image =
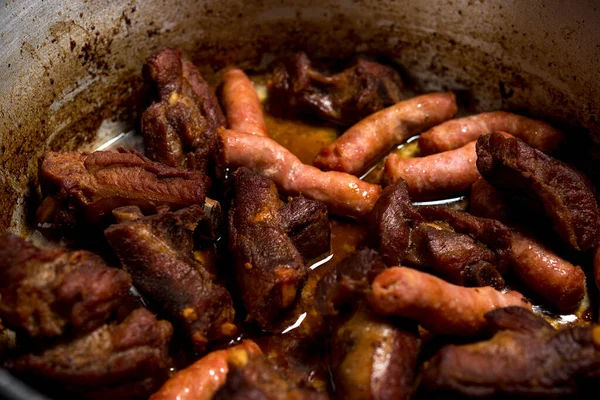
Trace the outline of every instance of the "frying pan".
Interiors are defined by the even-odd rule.
[[[600,8],[594,1],[528,0],[403,0],[204,0],[200,1],[164,0],[91,1],[87,0],[2,0],[0,10],[0,227],[26,234],[37,199],[36,180],[39,156],[46,150],[78,149],[95,139],[99,126],[112,120],[130,124],[136,119],[137,105],[144,96],[140,71],[145,58],[162,47],[181,47],[205,73],[235,63],[244,68],[267,64],[272,56],[302,49],[312,57],[346,58],[358,53],[387,57],[402,66],[404,75],[417,91],[454,90],[471,111],[499,109],[521,111],[565,127],[574,146],[580,146],[582,165],[594,165],[600,144],[600,33]],[[0,370],[0,396],[17,399],[37,398],[29,388]]]

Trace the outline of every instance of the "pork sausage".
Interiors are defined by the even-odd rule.
[[[492,310],[513,305],[518,306],[531,310],[531,305],[524,299],[523,295],[515,291],[503,293],[489,287],[468,288],[454,285],[434,276],[406,267],[391,267],[376,277],[372,284],[372,294],[369,298],[370,305],[375,312],[385,315],[396,315],[414,319],[426,329],[438,334],[471,335],[479,333],[485,330],[487,325],[485,314]]]
[[[548,248],[534,239],[514,231],[511,236],[512,260],[512,267],[516,274],[523,283],[535,293],[555,304],[561,310],[567,310],[572,309],[580,303],[585,294],[586,279],[582,269],[561,258]]]
[[[476,165],[477,156],[476,151],[476,140],[457,149],[424,157],[412,158],[402,158],[394,154],[389,155],[385,164],[383,179],[384,183],[389,184],[396,182],[400,177],[407,182],[410,196],[413,201],[441,199],[457,195],[468,190],[480,175]],[[510,134],[500,133],[507,137],[512,137]]]
[[[332,214],[360,219],[364,219],[372,209],[381,192],[381,186],[367,183],[351,175],[335,171],[324,172],[312,166],[303,164],[296,156],[272,139],[231,130],[220,129],[218,134],[219,138],[219,149],[218,162],[223,167],[234,168],[245,166],[253,171],[269,178],[275,182],[279,189],[288,195],[302,195],[307,198],[324,202]]]
[[[227,123],[229,128],[237,131],[269,137],[266,127],[262,107],[257,94],[252,83],[246,74],[241,69],[231,69],[224,74],[222,79],[223,81],[221,89],[221,100],[226,116]]]
[[[544,121],[532,119],[519,115],[502,111],[484,113],[447,121],[430,129],[419,137],[419,144],[422,154],[429,155],[458,148],[476,139],[480,136],[491,132],[504,131],[521,139],[533,147],[547,153],[556,149],[563,140],[564,136],[562,132],[556,129]]]
[[[382,110],[360,121],[350,128],[340,137],[335,141],[321,150],[314,160],[313,164],[321,169],[339,171],[355,175],[361,172],[383,154],[394,146],[403,142],[413,136],[454,116],[457,110],[454,93],[431,93],[400,102]]]
[[[261,354],[260,348],[252,340],[244,340],[241,344],[222,350],[214,351],[208,354],[188,367],[178,372],[172,377],[155,393],[150,398],[150,400],[211,400],[213,396],[225,382],[228,372],[227,358],[233,353],[240,350],[244,350],[251,354]]]

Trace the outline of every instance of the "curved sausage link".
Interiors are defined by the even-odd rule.
[[[586,278],[582,269],[561,258],[552,251],[534,239],[514,231],[511,236],[512,260],[512,268],[523,283],[535,293],[555,304],[561,310],[570,310],[577,306],[585,295]]]
[[[240,350],[244,350],[251,354],[260,354],[261,351],[257,344],[250,340],[244,340],[241,344],[222,350],[215,351],[208,354],[188,367],[178,372],[172,377],[155,393],[150,398],[150,400],[211,400],[213,396],[225,382],[228,372],[228,367],[227,358],[233,353]]]
[[[379,274],[372,284],[372,294],[369,299],[372,308],[375,312],[385,315],[395,315],[414,319],[426,329],[438,334],[471,335],[485,331],[487,324],[484,314],[494,309],[510,306],[518,306],[531,310],[531,305],[524,299],[522,294],[515,291],[503,293],[489,287],[468,288],[454,285],[434,276],[407,267],[393,267]]]
[[[523,116],[502,111],[495,111],[478,114],[445,122],[432,128],[420,136],[419,144],[422,154],[428,155],[458,148],[478,138],[479,136],[493,132],[504,131],[521,139],[533,147],[546,153],[551,152],[559,146],[564,137],[563,133],[553,127],[544,121],[531,119]]]
[[[551,250],[535,239],[518,232],[511,230],[511,267],[519,279],[534,293],[554,304],[561,310],[568,310],[577,306],[585,295],[586,283],[586,277],[582,269],[561,258]],[[470,200],[470,212],[478,216],[496,219],[505,222],[509,220],[508,210],[503,195],[481,177],[472,185]]]
[[[231,69],[224,74],[222,78],[223,82],[221,90],[221,101],[226,115],[227,123],[229,128],[237,131],[269,137],[266,127],[262,107],[260,101],[252,83],[246,74],[241,69]]]
[[[218,162],[223,167],[234,168],[245,166],[253,171],[269,178],[287,195],[302,195],[307,198],[324,202],[331,213],[342,216],[364,219],[372,209],[381,192],[381,186],[367,183],[351,175],[338,172],[324,172],[312,166],[303,164],[300,160],[285,148],[272,139],[230,130],[221,129],[218,134],[219,138],[219,149]]]
[[[410,196],[412,200],[434,200],[453,196],[467,191],[480,175],[476,165],[477,156],[476,151],[476,140],[457,149],[424,157],[412,158],[403,158],[394,154],[389,155],[385,164],[383,179],[386,184],[393,184],[401,177],[407,182]],[[502,132],[503,136],[512,137],[508,134]]]
[[[347,130],[344,134],[331,144],[323,148],[316,157],[313,164],[321,169],[339,171],[355,175],[361,172],[385,152],[390,150],[393,146],[401,143],[413,136],[454,116],[457,110],[454,93],[432,93],[406,100],[384,109],[362,120]]]

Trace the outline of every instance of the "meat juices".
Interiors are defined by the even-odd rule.
[[[423,155],[429,155],[455,149],[477,139],[482,135],[498,131],[506,132],[521,139],[531,146],[543,152],[548,153],[556,149],[563,142],[564,134],[544,121],[531,119],[523,116],[502,111],[482,113],[444,122],[430,129],[419,137],[419,147]]]
[[[514,305],[528,309],[532,307],[519,292],[513,291],[502,293],[490,287],[468,288],[453,285],[431,275],[407,267],[392,267],[379,275],[372,284],[372,293],[369,302],[373,310],[382,315],[395,315],[414,319],[425,328],[435,333],[457,335],[472,335],[481,333],[487,329],[487,323],[484,316],[487,312],[495,309]]]
[[[457,110],[455,96],[451,93],[433,93],[412,98],[398,103],[367,117],[350,128],[340,137],[331,144],[321,149],[314,161],[314,165],[324,170],[340,171],[355,175],[361,172],[394,146],[427,129],[453,117]]]
[[[117,310],[131,285],[131,278],[125,271],[108,267],[100,257],[87,251],[45,250],[37,248],[25,240],[13,234],[5,233],[0,239],[0,316],[4,325],[18,332],[26,332],[29,337],[57,337],[66,333],[83,333],[93,330],[106,322]]]
[[[321,313],[331,317],[341,315],[336,319],[331,319],[328,325],[332,326],[331,353],[331,369],[336,385],[336,397],[346,399],[407,399],[413,393],[417,366],[417,360],[421,347],[416,324],[408,320],[387,320],[373,314],[366,303],[366,295],[370,290],[370,282],[386,268],[377,252],[370,249],[363,249],[348,256],[327,272],[317,284],[317,304]]]
[[[231,69],[224,74],[222,78],[221,96],[221,102],[225,111],[228,128],[236,131],[268,137],[269,136],[267,131],[263,114],[263,110],[257,94],[251,81],[241,69]]]
[[[596,383],[600,374],[600,326],[576,326],[555,330],[541,318],[522,308],[516,307],[496,309],[486,314],[486,320],[497,332],[491,339],[466,345],[446,345],[431,359],[424,363],[422,373],[422,386],[425,395],[442,394],[473,398],[503,398],[511,396],[521,398],[571,398],[574,394],[576,399],[585,393],[594,393],[592,387],[586,385]]]
[[[225,383],[214,396],[214,400],[238,400],[259,399],[282,400],[325,400],[329,398],[326,394],[300,388],[286,378],[271,361],[261,354],[250,354],[242,349],[231,353],[227,360],[229,370]]]
[[[260,349],[252,340],[244,340],[239,344],[226,349],[214,351],[206,355],[186,368],[179,371],[174,375],[155,393],[151,396],[149,400],[211,400],[215,394],[225,382],[229,370],[228,366],[227,359],[232,353],[242,350],[246,351],[248,355],[258,354],[262,353]]]
[[[268,83],[271,110],[279,114],[287,114],[292,113],[296,117],[307,115],[314,115],[332,122],[344,125],[350,125],[369,115],[401,100],[403,84],[399,75],[393,68],[363,59],[358,59],[354,66],[332,76],[325,76],[313,68],[310,61],[305,53],[299,52],[291,57],[280,59],[273,72],[272,78]]]
[[[327,316],[335,316],[343,305],[356,303],[365,296],[370,290],[371,283],[376,276],[387,268],[383,263],[380,256],[375,250],[369,249],[362,249],[344,258],[331,269],[318,281],[316,289],[316,300],[318,311]]]
[[[79,337],[73,341],[65,344],[59,344],[37,353],[27,354],[7,361],[4,366],[15,374],[46,382],[58,384],[61,389],[89,399],[145,399],[165,381],[168,375],[169,361],[168,349],[173,330],[171,324],[165,321],[157,321],[154,315],[144,308],[135,310],[120,324],[103,325],[87,335]]]
[[[283,310],[291,306],[308,275],[302,256],[282,227],[282,219],[278,211],[282,206],[275,184],[267,178],[253,173],[245,168],[240,168],[233,174],[234,190],[232,205],[229,212],[229,248],[235,258],[235,277],[245,307],[248,313],[248,320],[254,321],[264,330],[272,329],[275,320]]]
[[[304,259],[305,263],[309,262],[317,257],[330,252],[331,230],[326,205],[321,202],[300,197],[288,198],[288,202],[283,205],[280,210],[280,214],[282,219],[282,228],[288,235]]]
[[[108,224],[112,221],[111,210],[123,206],[136,205],[145,213],[155,213],[160,206],[176,209],[195,204],[203,204],[205,200],[206,182],[204,174],[171,167],[154,162],[135,152],[121,149],[117,152],[101,152],[88,153],[66,152],[59,153],[51,152],[44,153],[40,171],[40,179],[43,191],[47,195],[38,212],[38,222],[53,222],[61,226],[72,227],[78,224]]]
[[[330,213],[342,216],[364,219],[370,212],[381,192],[381,186],[367,183],[354,176],[337,172],[324,172],[314,167],[304,164],[290,152],[272,139],[230,130],[219,130],[219,162],[221,167],[234,169],[243,166],[272,180],[286,195],[301,195],[307,198],[321,201],[326,204]]]
[[[142,114],[141,129],[144,139],[146,154],[151,159],[175,167],[185,166],[186,162],[199,171],[206,171],[209,160],[215,152],[216,142],[216,128],[225,125],[225,119],[214,94],[193,64],[184,58],[181,50],[165,49],[149,57],[143,71],[156,93],[156,101]]]
[[[417,362],[421,346],[416,324],[412,321],[399,321],[389,320],[375,315],[364,303],[354,312],[334,331],[332,339],[332,356],[331,366],[336,385],[336,397],[349,400],[370,399],[386,400],[409,399],[414,391],[417,372]]]
[[[126,270],[132,275],[135,286],[144,295],[162,309],[178,324],[185,330],[195,349],[201,352],[209,341],[230,336],[236,333],[236,326],[232,323],[235,313],[231,297],[227,289],[215,282],[215,278],[198,262],[192,258],[194,229],[204,214],[202,206],[193,206],[176,212],[164,212],[151,216],[119,223],[111,226],[105,230],[105,236]]]
[[[550,249],[532,237],[521,233],[517,230],[510,230],[510,260],[511,268],[520,280],[533,292],[557,306],[558,310],[567,310],[572,309],[578,305],[585,295],[586,281],[585,274],[582,269],[561,258]],[[481,177],[472,188],[470,207],[473,213],[479,215],[483,213],[487,216],[505,220],[509,219],[507,206],[502,195],[491,186]]]
[[[549,222],[553,224],[554,231],[571,247],[576,250],[585,251],[596,247],[600,236],[600,213],[593,186],[583,174],[571,167],[531,147],[519,139],[504,137],[498,134],[482,135],[477,142],[477,167],[482,176],[497,189],[501,190],[507,197],[533,213],[543,212]]]

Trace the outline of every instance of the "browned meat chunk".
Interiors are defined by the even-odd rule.
[[[371,214],[369,227],[374,245],[381,253],[384,261],[390,266],[401,265],[408,265],[422,269],[427,269],[453,283],[461,285],[473,285],[480,281],[472,277],[474,265],[484,262],[501,267],[501,271],[506,271],[504,258],[510,242],[507,237],[509,230],[497,221],[479,219],[466,215],[455,216],[452,212],[439,208],[422,207],[416,208],[412,206],[406,184],[402,179],[393,185],[386,188],[377,202]],[[497,279],[502,280],[498,274],[493,274]]]
[[[282,205],[275,184],[267,178],[253,173],[245,168],[240,168],[233,174],[234,186],[234,193],[229,216],[229,246],[235,258],[235,276],[249,319],[254,321],[263,329],[270,329],[274,321],[281,311],[291,306],[308,275],[302,256],[282,227],[282,218],[279,212]]]
[[[486,320],[498,330],[492,339],[467,345],[448,345],[423,365],[422,386],[426,391],[482,398],[489,398],[495,395],[504,395],[543,398],[563,398],[568,395],[581,394],[585,384],[591,382],[596,382],[600,374],[600,326],[579,326],[555,330],[542,319],[524,309],[516,307],[493,310],[486,315]]]
[[[504,200],[504,196],[482,178],[473,185],[470,200],[470,211],[475,214],[510,222],[517,223],[518,228],[513,229],[510,234],[510,262],[512,271],[531,291],[554,304],[561,310],[569,310],[578,305],[585,295],[586,278],[582,269],[559,256],[548,247],[521,229],[516,219],[517,213],[513,215],[509,212],[508,206]]]
[[[442,206],[420,206],[417,211],[427,220],[435,222],[440,221],[444,222],[450,225],[454,231],[470,236],[493,251],[496,255],[493,262],[501,272],[506,272],[511,261],[511,232],[509,228],[497,220],[478,217],[465,212],[458,211]]]
[[[302,197],[298,197],[289,199],[288,203],[284,204],[280,210],[283,230],[286,232],[306,262],[331,251],[330,250],[331,231],[329,223],[327,208],[324,203]]]
[[[377,252],[370,249],[363,249],[348,256],[327,272],[317,285],[317,304],[322,314],[331,317],[341,315],[337,318],[330,318],[333,329],[331,344],[331,370],[333,375],[337,399],[408,399],[413,391],[417,360],[421,346],[416,323],[402,320],[387,321],[371,312],[366,304],[366,296],[370,291],[370,283],[379,273],[386,269]]]
[[[422,223],[418,228],[418,235],[423,262],[428,267],[437,275],[441,276],[449,282],[462,285],[465,285],[465,268],[480,261],[492,263],[496,260],[495,254],[483,245],[467,235],[457,233],[453,231],[431,226]]]
[[[30,337],[57,337],[67,332],[78,333],[92,330],[103,324],[115,313],[121,302],[122,297],[127,293],[131,285],[131,278],[125,271],[108,267],[100,257],[87,251],[46,250],[38,249],[24,239],[6,232],[0,239],[0,315],[3,324],[14,330],[26,332]]]
[[[53,222],[59,225],[70,227],[80,224],[108,224],[112,221],[111,210],[122,206],[137,205],[145,214],[155,213],[159,207],[166,206],[172,209],[176,209],[195,204],[203,204],[205,199],[206,182],[203,174],[170,167],[152,161],[132,151],[121,150],[117,152],[105,152],[83,153],[70,152],[60,153],[51,152],[45,153],[41,165],[40,178],[44,193],[49,195],[40,208],[38,215],[39,222]],[[44,209],[51,206],[51,213]]]
[[[484,178],[495,187],[507,194],[508,198],[535,213],[542,210],[552,224],[557,234],[574,249],[584,251],[595,247],[600,237],[600,213],[592,185],[583,174],[571,167],[531,147],[519,139],[506,138],[498,134],[489,134],[479,138],[477,144],[477,167]]]
[[[416,259],[409,253],[415,253],[414,242],[411,238],[413,228],[422,222],[423,218],[413,207],[409,196],[406,182],[400,179],[393,185],[386,187],[377,201],[369,218],[369,226],[371,237],[375,242],[375,248],[378,249],[384,261],[389,265],[399,265],[409,259]]]
[[[300,388],[288,381],[278,369],[267,358],[260,354],[250,355],[244,350],[238,350],[230,355],[228,359],[229,372],[225,383],[213,398],[217,400],[325,400],[329,397],[325,394]]]
[[[131,273],[135,285],[141,293],[170,315],[176,323],[184,327],[197,351],[202,351],[208,341],[233,335],[237,329],[232,323],[235,313],[229,292],[222,286],[216,283],[214,277],[206,271],[203,265],[191,258],[194,246],[193,232],[204,213],[202,206],[194,206],[175,212],[165,212],[155,215],[113,225],[105,230],[105,235],[126,270]]]
[[[369,310],[366,304],[362,304],[335,331],[332,338],[332,370],[336,391],[336,397],[340,399],[357,400],[362,399],[395,400],[409,399],[414,391],[418,357],[421,349],[421,342],[418,335],[416,322],[392,320],[379,317]]]
[[[169,364],[168,347],[172,334],[172,327],[167,321],[158,321],[148,310],[141,308],[134,311],[120,324],[105,325],[86,335],[66,344],[59,344],[40,353],[24,355],[6,362],[5,366],[15,374],[32,379],[47,381],[59,386],[64,390],[92,399],[144,399],[158,388],[167,378]]]
[[[215,152],[216,146],[216,129],[225,125],[225,120],[216,97],[194,65],[183,56],[181,50],[165,49],[149,57],[144,68],[145,75],[156,91],[156,101],[142,114],[141,127],[144,138],[147,156],[151,159],[173,167],[183,167],[188,158],[188,165],[200,171],[206,171],[206,164]]]
[[[347,303],[355,303],[370,291],[370,286],[373,279],[386,268],[377,252],[370,249],[364,249],[350,255],[342,260],[333,268],[328,271],[319,281],[317,285],[317,304],[322,314],[330,316],[337,315],[339,308]]]
[[[300,52],[289,58],[283,59],[278,63],[268,84],[271,98],[271,105],[275,112],[292,109],[297,115],[315,115],[321,118],[343,125],[350,125],[373,113],[393,104],[401,100],[403,84],[399,75],[393,68],[360,58],[354,66],[332,76],[326,76],[312,68],[311,62],[305,53]]]
[[[490,286],[499,291],[504,291],[507,289],[506,282],[495,266],[485,261],[478,261],[463,268],[462,277],[464,281],[464,286],[471,287],[479,287]]]

